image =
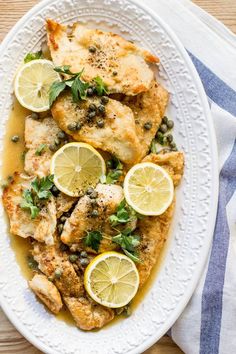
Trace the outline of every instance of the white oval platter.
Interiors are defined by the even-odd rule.
[[[27,13],[10,32],[1,45],[0,62],[0,110],[1,114],[0,145],[2,150],[6,124],[12,104],[13,80],[14,74],[27,52],[38,49],[45,36],[44,22],[46,18],[51,18],[64,22],[83,21],[91,26],[114,31],[148,49],[161,59],[159,78],[171,94],[171,98],[168,113],[175,121],[175,133],[177,145],[185,154],[186,163],[183,181],[177,193],[177,206],[165,256],[153,285],[148,292],[131,317],[96,332],[83,332],[60,321],[46,311],[28,288],[27,282],[22,275],[10,245],[7,229],[7,225],[2,206],[0,208],[0,227],[1,231],[0,244],[0,299],[2,308],[15,326],[26,338],[45,353],[62,354],[109,354],[140,353],[153,344],[168,330],[183,310],[193,292],[204,266],[211,242],[217,208],[218,182],[217,156],[215,137],[207,100],[199,78],[187,54],[181,44],[169,28],[159,17],[139,3],[131,0],[44,0]]]

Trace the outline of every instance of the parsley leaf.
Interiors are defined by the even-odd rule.
[[[51,85],[49,92],[49,106],[51,107],[54,102],[58,97],[62,91],[66,88],[66,83],[63,81],[60,82],[56,81]]]
[[[124,224],[136,219],[137,217],[136,212],[126,203],[125,198],[118,206],[116,210],[116,214],[112,214],[109,218],[109,220],[111,224],[113,227],[119,224]]]
[[[23,193],[22,198],[23,196],[23,200],[20,204],[20,207],[23,209],[29,210],[31,214],[31,219],[35,219],[38,215],[40,210],[39,209],[35,204],[34,206],[34,202],[32,197],[31,192],[28,188],[27,190],[24,190]]]
[[[88,232],[87,235],[84,240],[85,245],[92,248],[93,249],[98,252],[99,246],[101,241],[103,237],[101,232],[97,231],[90,231],[92,232]]]
[[[70,67],[69,65],[65,65],[63,66],[59,66],[54,68],[55,71],[59,73],[70,75],[77,75],[73,73],[70,71]]]
[[[47,146],[46,144],[43,144],[39,145],[39,146],[36,150],[35,155],[40,156],[42,155],[45,150]]]
[[[98,76],[93,79],[94,83],[95,81],[96,86],[96,90],[98,95],[101,96],[107,94],[108,94],[108,90],[106,85],[103,81],[101,77]]]
[[[85,100],[87,96],[86,91],[89,86],[89,84],[84,82],[80,79],[80,73],[74,80],[71,87],[72,94],[73,100],[76,104],[77,101],[78,103],[80,99]]]
[[[29,52],[25,57],[24,59],[24,63],[27,63],[33,60],[41,59],[43,57],[42,52],[43,51],[39,51],[34,53],[33,52]]]
[[[117,182],[120,177],[123,173],[123,165],[120,161],[120,160],[115,157],[111,158],[113,159],[107,161],[107,164],[110,169],[106,177],[106,184],[113,184]]]
[[[127,229],[112,238],[113,242],[117,243],[122,248],[123,252],[135,262],[140,262],[136,248],[137,247],[140,245],[140,238],[139,236],[134,234],[132,235],[130,229]]]

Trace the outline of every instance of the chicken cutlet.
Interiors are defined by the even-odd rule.
[[[56,286],[59,290],[65,303],[68,308],[78,327],[84,330],[89,330],[102,327],[114,318],[114,310],[102,306],[96,303],[87,296],[83,284],[83,278],[82,274],[77,274],[74,269],[73,265],[69,262],[67,253],[60,251],[57,246],[49,247],[42,244],[35,244],[33,252],[34,259],[38,262],[39,269],[48,277],[53,278]]]
[[[24,190],[30,189],[30,185],[34,178],[25,176],[15,172],[13,180],[9,185],[9,186],[4,189],[2,198],[4,207],[8,215],[10,223],[10,232],[15,235],[25,238],[31,237],[41,242],[45,242],[47,244],[54,244],[54,233],[56,229],[57,220],[56,219],[56,207],[54,198],[52,197],[45,202],[44,205],[40,211],[38,216],[34,219],[32,219],[28,210],[22,209],[20,205],[23,199],[22,195]]]
[[[149,89],[154,75],[146,62],[154,63],[158,63],[159,59],[147,51],[140,48],[131,42],[113,33],[94,29],[90,29],[83,25],[78,23],[74,24],[72,29],[68,26],[60,24],[48,18],[47,23],[47,32],[48,44],[53,62],[57,66],[69,65],[72,72],[79,72],[83,70],[82,79],[88,82],[98,76],[104,81],[108,88],[109,92],[114,92],[123,93],[127,95],[136,95]]]
[[[45,275],[41,274],[35,274],[31,281],[28,282],[30,287],[33,291],[47,307],[52,313],[57,314],[58,314],[63,306],[62,300],[59,292],[55,285],[50,281],[48,279]]]
[[[95,190],[90,196],[86,195],[81,198],[80,199],[70,217],[66,221],[61,237],[61,241],[68,245],[78,243],[82,249],[84,246],[83,241],[88,232],[93,231],[98,231],[102,233],[103,237],[99,246],[98,253],[113,250],[118,246],[112,242],[112,236],[116,236],[117,231],[113,229],[109,221],[109,216],[115,213],[118,206],[124,198],[123,190],[121,186],[115,185],[98,184]],[[88,251],[95,253],[94,249],[88,248]],[[98,215],[93,215],[94,207]],[[136,223],[132,226],[135,228]]]
[[[160,125],[166,109],[168,101],[169,95],[165,88],[155,80],[152,80],[149,90],[136,96],[127,96],[123,97],[122,102],[126,105],[131,108],[134,115],[136,126],[136,130],[140,143],[142,146],[142,157],[144,157],[148,152],[152,141]]]
[[[142,155],[142,148],[135,129],[134,115],[131,109],[120,102],[109,98],[109,100],[105,107],[105,116],[103,117],[93,111],[97,116],[96,121],[94,116],[91,120],[89,117],[89,113],[92,105],[94,110],[99,110],[100,101],[99,98],[90,98],[85,101],[80,101],[78,104],[73,102],[71,94],[67,92],[61,95],[51,109],[53,117],[61,129],[71,136],[77,141],[82,141],[90,144],[94,147],[110,153],[114,155],[126,164],[133,164],[139,161]],[[101,127],[99,122],[103,122]]]
[[[141,262],[136,265],[139,272],[140,280],[140,287],[142,287],[148,278],[154,265],[155,265],[165,242],[167,238],[174,212],[175,200],[173,201],[167,210],[161,216],[148,216],[138,221],[136,232],[142,239],[139,251]],[[171,152],[164,154],[149,154],[142,162],[151,162],[161,166],[169,173],[173,181],[175,187],[179,184],[183,174],[184,162],[184,157],[182,152]]]
[[[56,122],[51,117],[47,117],[41,120],[35,120],[28,116],[25,121],[25,146],[28,151],[26,152],[25,157],[24,168],[27,173],[31,176],[38,176],[41,178],[50,174],[50,163],[53,152],[49,148],[50,145],[54,145],[55,139],[57,139],[57,134],[61,131]]]

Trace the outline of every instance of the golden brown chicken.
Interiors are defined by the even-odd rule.
[[[104,81],[108,88],[109,92],[116,92],[123,93],[127,95],[134,95],[148,90],[154,75],[152,70],[148,66],[146,62],[154,63],[158,63],[159,59],[145,50],[141,49],[131,42],[113,33],[87,28],[81,24],[74,24],[72,30],[67,25],[62,25],[52,20],[47,20],[47,29],[48,43],[53,61],[56,66],[71,65],[71,72],[79,72],[84,69],[82,77],[85,81],[90,81],[98,76]]]

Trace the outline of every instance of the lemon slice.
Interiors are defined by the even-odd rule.
[[[96,256],[86,269],[84,276],[84,282],[85,288],[89,295],[98,303],[104,306],[112,308],[117,308],[125,306],[131,301],[137,292],[139,285],[139,275],[136,267],[133,261],[123,254],[116,252],[106,252]]]
[[[22,106],[32,111],[37,112],[41,112],[49,110],[49,91],[50,87],[54,81],[60,81],[60,77],[58,73],[54,71],[54,66],[52,62],[48,60],[42,59],[34,60],[27,63],[22,66],[17,73],[14,83],[14,88],[15,94],[18,100]]]
[[[101,177],[105,175],[106,170],[105,163],[101,155],[89,144],[77,142],[73,142],[65,145],[58,150],[53,156],[51,162],[51,172],[54,176],[54,182],[59,190],[68,195],[73,197],[82,195],[88,187],[95,187]]]
[[[145,162],[136,165],[131,168],[127,174],[124,181],[124,192],[125,198],[127,202],[134,210],[143,215],[161,215],[170,205],[173,199],[174,195],[174,189],[173,182],[171,178],[167,172],[161,167],[153,163],[149,162]]]

